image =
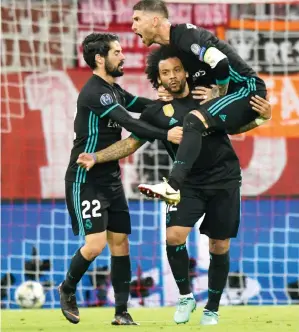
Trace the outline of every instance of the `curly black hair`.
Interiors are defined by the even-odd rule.
[[[110,42],[116,41],[120,41],[117,35],[110,33],[92,33],[87,36],[86,37],[82,43],[83,51],[83,56],[85,61],[91,69],[96,69],[95,55],[98,54],[104,57],[106,57],[107,56],[110,49]]]
[[[173,47],[168,45],[165,45],[151,51],[147,57],[147,62],[145,71],[149,80],[154,88],[158,89],[159,85],[158,81],[159,75],[159,65],[160,61],[165,60],[171,58],[179,58],[178,51],[174,48]]]

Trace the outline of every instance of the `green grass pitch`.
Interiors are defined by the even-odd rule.
[[[113,309],[103,308],[80,309],[81,322],[77,325],[73,325],[66,321],[59,310],[49,310],[45,309],[35,310],[2,310],[1,317],[2,332],[109,332],[119,330],[125,331],[148,332],[171,332],[178,331],[182,332],[197,331],[224,332],[299,332],[299,306],[251,306],[229,307],[222,307],[220,313],[220,320],[218,326],[201,326],[198,324],[202,310],[202,308],[198,308],[193,314],[189,323],[181,325],[176,325],[172,320],[174,308],[154,308],[131,309],[130,312],[136,321],[140,322],[141,326],[111,326],[110,322],[113,315]]]

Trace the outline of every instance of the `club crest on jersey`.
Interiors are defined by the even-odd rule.
[[[199,55],[201,48],[198,44],[192,44],[191,46],[191,50],[195,55]]]
[[[105,106],[109,105],[113,103],[113,99],[111,95],[107,93],[103,94],[100,98],[100,101],[103,106]]]
[[[173,104],[166,104],[168,105],[164,105],[163,108],[163,113],[166,115],[164,116],[171,117],[172,117],[174,113],[174,109],[172,105]]]

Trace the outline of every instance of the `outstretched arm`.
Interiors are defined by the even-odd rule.
[[[272,112],[271,108],[271,104],[265,99],[261,98],[260,96],[256,95],[251,98],[250,104],[252,105],[252,109],[261,115],[258,118],[234,132],[228,133],[232,135],[243,133],[253,129],[263,124],[269,120],[271,119]]]

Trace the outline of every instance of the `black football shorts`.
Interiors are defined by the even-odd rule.
[[[71,218],[72,226],[74,235],[85,235],[103,232],[103,231],[108,230],[112,232],[118,233],[131,234],[131,224],[128,206],[123,187],[116,188],[105,188],[101,187],[97,184],[85,183],[81,183],[65,181],[66,202],[67,208]]]
[[[194,227],[195,223],[205,214],[203,221],[201,224],[199,229],[201,234],[204,234],[213,239],[223,240],[229,238],[233,238],[237,236],[240,220],[240,209],[241,205],[240,198],[240,187],[225,189],[182,189],[181,194],[181,201],[176,207],[167,205],[166,216],[166,227],[177,226],[190,227]]]

